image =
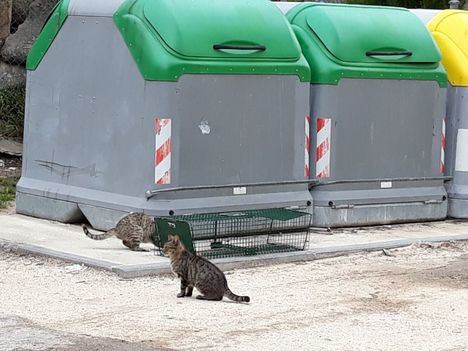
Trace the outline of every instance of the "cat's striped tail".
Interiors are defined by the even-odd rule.
[[[250,302],[250,297],[248,296],[241,296],[234,294],[228,287],[226,291],[224,294],[224,296],[225,296],[231,300],[237,302]]]
[[[108,238],[114,235],[114,230],[112,229],[106,232],[99,234],[94,234],[90,232],[85,224],[83,224],[82,227],[85,234],[87,236],[92,239],[97,240],[103,240]]]

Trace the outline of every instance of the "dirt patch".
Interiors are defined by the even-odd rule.
[[[412,282],[416,284],[435,286],[443,288],[449,287],[457,289],[468,289],[468,254],[465,254],[447,262],[443,265],[416,272],[410,275]]]
[[[355,299],[351,299],[347,302],[352,305],[353,313],[377,313],[386,312],[399,313],[404,310],[405,310],[415,302],[410,300],[390,298],[386,297],[382,297],[380,292],[369,293],[370,297],[363,297]]]

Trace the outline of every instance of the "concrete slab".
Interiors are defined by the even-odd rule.
[[[84,235],[80,226],[65,224],[8,213],[0,213],[0,247],[33,254],[53,257],[98,268],[112,271],[123,277],[133,277],[157,274],[170,273],[169,262],[167,258],[159,256],[155,250],[148,252],[133,252],[124,247],[118,239],[112,238],[102,241],[91,240]],[[434,242],[460,240],[468,240],[468,221],[448,220],[448,221],[372,227],[339,229],[330,231],[314,229],[309,238],[308,249],[304,251],[247,257],[236,257],[212,260],[224,270],[274,263],[280,263],[310,260],[341,255],[353,252],[381,250],[407,246],[419,242]],[[142,247],[153,248],[149,243]]]

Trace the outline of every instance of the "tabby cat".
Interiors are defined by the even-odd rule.
[[[177,235],[173,236],[170,235],[168,240],[163,247],[163,253],[170,257],[172,270],[174,274],[178,276],[181,280],[180,292],[177,297],[191,296],[194,286],[203,294],[199,295],[195,298],[203,300],[222,300],[224,295],[231,300],[238,302],[250,302],[249,296],[239,296],[231,292],[228,287],[226,278],[223,272],[216,266],[205,258],[195,255],[187,251]]]
[[[131,250],[134,251],[150,251],[140,247],[140,243],[148,243],[152,242],[152,235],[155,229],[154,219],[151,217],[143,213],[134,213],[132,212],[124,217],[117,223],[116,227],[102,234],[94,234],[89,231],[86,225],[82,225],[83,230],[86,235],[92,239],[97,240],[103,240],[108,238],[114,236],[122,240],[123,244]]]

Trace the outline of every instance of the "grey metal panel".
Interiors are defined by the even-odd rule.
[[[71,16],[109,17],[112,17],[113,15],[125,0],[70,0],[68,10],[68,14]]]
[[[23,177],[73,186],[79,186],[104,191],[119,189],[119,193],[126,195],[144,192],[147,187],[140,183],[142,166],[140,158],[135,156],[154,158],[145,150],[154,148],[154,135],[152,127],[142,129],[145,84],[133,62],[111,18],[104,18],[96,25],[93,19],[82,17],[69,17],[37,69],[28,73],[27,81],[28,99],[28,109],[25,120],[25,136],[26,144]],[[146,168],[151,172],[151,160]],[[113,153],[120,156],[111,157]]]
[[[246,183],[304,179],[304,122],[307,112],[308,91],[298,81],[295,77],[267,76],[238,76],[186,75],[181,77],[177,85],[178,96],[177,103],[178,108],[173,113],[174,152],[178,157],[174,171],[175,182],[180,185],[213,185],[229,183]],[[200,127],[202,123],[210,128],[209,132],[203,133]],[[296,96],[302,104],[295,104]]]
[[[449,198],[448,207],[448,213],[449,217],[456,218],[462,218],[464,219],[468,218],[468,201],[467,199],[463,199]]]
[[[440,88],[436,82],[428,81],[415,81],[364,79],[342,79],[338,86],[324,85],[311,85],[311,106],[312,130],[316,131],[316,117],[326,117],[332,119],[331,146],[331,177],[327,180],[342,179],[369,179],[442,176],[439,171],[441,126],[445,108],[446,90]],[[316,133],[311,133],[312,144],[315,148]],[[310,168],[315,172],[315,165],[313,161]]]
[[[70,16],[65,23],[36,71],[28,72],[23,171],[17,192],[88,206],[85,214],[97,223],[95,228],[106,229],[110,224],[109,220],[99,222],[99,209],[117,211],[132,211],[143,210],[153,215],[204,212],[221,210],[292,206],[305,206],[313,201],[306,184],[248,186],[246,195],[233,196],[233,188],[211,189],[162,193],[147,201],[145,194],[147,190],[155,190],[154,177],[155,117],[172,118],[172,187],[291,180],[304,180],[304,120],[308,112],[309,85],[292,76],[186,75],[177,82],[148,82],[143,80],[111,18]],[[16,210],[21,213],[31,212],[27,203],[21,202]],[[210,125],[210,133],[203,134],[200,128],[201,121]]]
[[[305,206],[309,201],[311,205],[312,198],[304,185],[300,186],[276,188],[276,192],[267,190],[261,191],[256,187],[252,187],[252,194],[232,197],[232,189],[217,189],[217,191],[190,191],[185,196],[183,192],[165,193],[148,200],[143,196],[128,196],[116,193],[100,191],[83,187],[75,187],[65,184],[61,184],[54,182],[48,182],[22,176],[17,187],[19,192],[59,199],[77,203],[91,205],[129,212],[144,208],[149,213],[157,215],[167,215],[171,209],[176,214],[197,213],[213,211],[219,208],[226,212],[231,207],[235,210],[251,208],[262,208],[266,204],[274,207]]]
[[[394,203],[383,205],[362,205],[349,208],[334,209],[330,207],[326,207],[318,206],[314,207],[313,225],[319,227],[338,227],[387,224],[396,223],[410,222],[434,220],[440,220],[445,218],[447,213],[447,203],[445,200],[442,204],[434,203],[424,204],[416,202],[408,203]]]
[[[335,206],[349,205],[354,206],[372,205],[381,207],[385,216],[372,219],[372,223],[378,223],[377,218],[383,218],[389,222],[392,211],[386,213],[382,208],[395,206],[393,204],[414,202],[410,212],[403,217],[396,213],[395,221],[415,219],[423,219],[427,209],[423,202],[434,203],[435,207],[447,208],[445,191],[439,168],[441,149],[441,132],[445,106],[446,90],[440,88],[436,82],[368,79],[342,79],[337,86],[325,85],[311,85],[311,150],[315,150],[317,141],[316,128],[317,117],[331,118],[331,143],[330,178],[321,179],[325,185],[319,185],[312,188],[311,193],[314,199],[314,208],[315,226],[328,221],[327,226],[353,225],[363,225],[368,217],[366,210],[354,211],[352,215],[336,216],[332,210],[318,209],[331,203]],[[311,159],[311,177],[315,176],[315,160]],[[389,182],[384,185],[380,180],[395,179],[388,188]],[[410,178],[428,178],[428,180],[410,181]],[[349,222],[344,222],[339,219],[345,218]],[[329,181],[338,183],[326,185]],[[426,219],[435,219],[432,215]]]
[[[446,139],[446,154],[445,158],[446,170],[446,174],[453,176],[453,180],[446,184],[447,190],[449,197],[449,216],[456,218],[468,218],[468,159],[462,159],[462,154],[457,155],[457,147],[464,145],[466,150],[468,143],[466,137],[462,140],[458,140],[459,134],[459,130],[468,131],[468,88],[464,87],[456,87],[449,85],[448,93],[447,108]]]
[[[423,9],[410,9],[410,11],[416,15],[425,25],[433,18],[439,13],[443,10]]]
[[[82,212],[76,203],[48,198],[43,196],[39,196],[18,192],[17,191],[15,202],[16,200],[16,207],[20,209],[20,213],[30,216],[40,218],[45,218],[66,223],[75,223],[84,219]]]
[[[336,206],[350,204],[354,205],[371,204],[383,204],[414,201],[414,202],[435,201],[445,201],[447,195],[442,185],[442,181],[433,181],[432,184],[416,185],[415,182],[393,182],[391,189],[381,189],[380,182],[368,183],[363,186],[358,186],[357,184],[347,185],[345,189],[341,189],[337,187],[327,187],[330,189],[326,189],[319,187],[312,188],[311,192],[315,206],[328,206],[331,201]]]

